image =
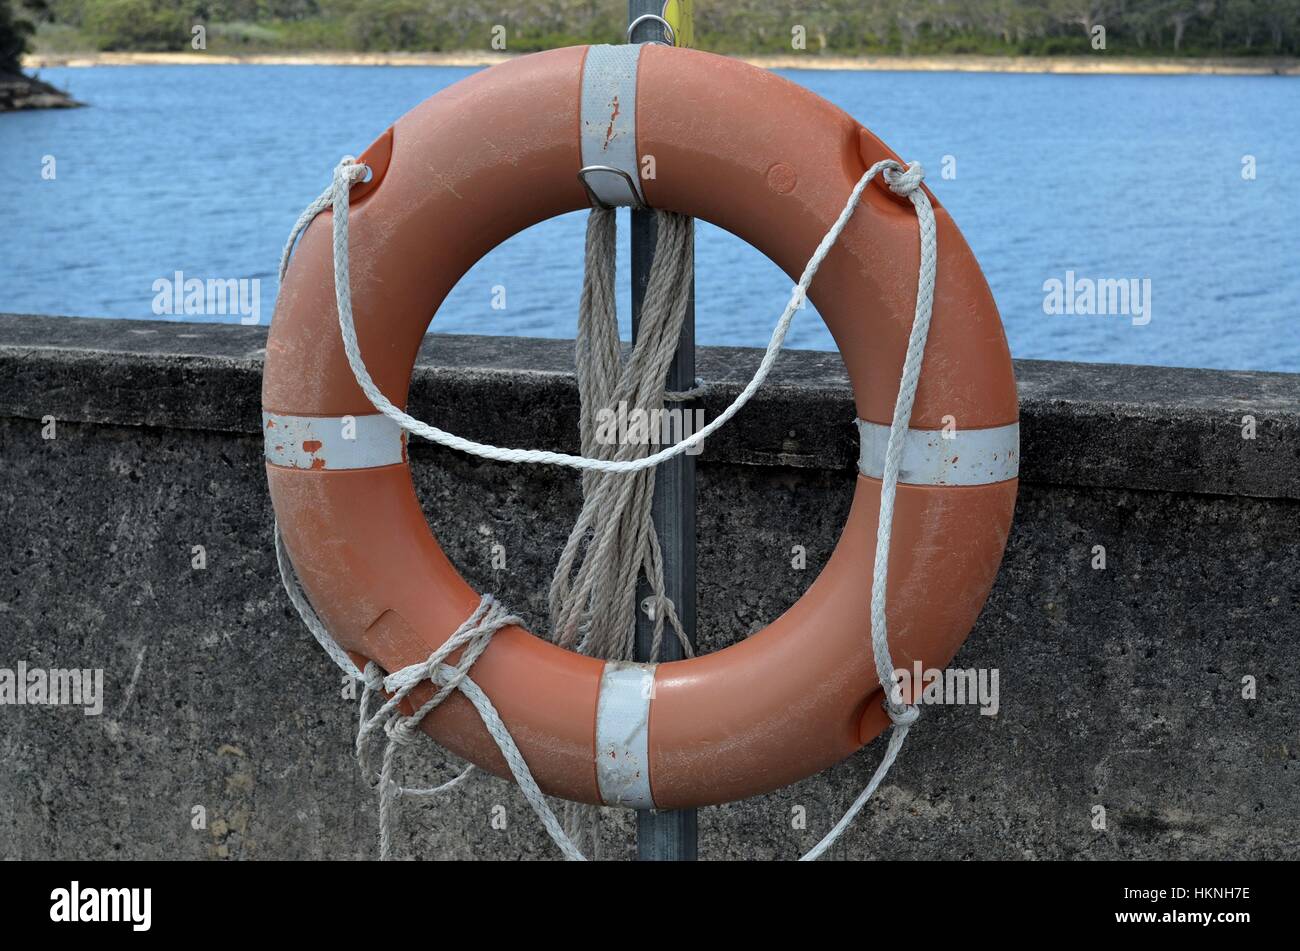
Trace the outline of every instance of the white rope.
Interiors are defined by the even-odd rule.
[[[913,723],[920,717],[918,706],[903,704],[888,643],[886,615],[886,592],[895,498],[903,448],[911,417],[931,320],[937,264],[936,226],[933,209],[921,184],[924,172],[915,161],[902,170],[895,163],[884,173],[891,190],[910,199],[918,217],[920,244],[920,264],[915,309],[887,446],[882,481],[872,583],[871,622],[873,658],[885,698],[884,705],[893,725],[884,757],[868,784],[843,817],[800,861],[816,860],[830,848],[865,805],[892,766]]]
[[[475,769],[472,764],[447,783],[428,789],[402,787],[394,778],[397,747],[411,744],[421,719],[458,689],[475,708],[526,799],[567,860],[584,860],[552,811],[500,715],[484,691],[469,677],[469,670],[501,627],[522,623],[520,619],[507,613],[490,595],[485,595],[471,617],[424,662],[405,667],[385,678],[372,661],[362,673],[329,634],[305,595],[290,562],[277,524],[275,528],[275,546],[282,583],[301,619],[344,673],[363,683],[356,751],[363,775],[379,793],[381,858],[389,858],[398,800],[405,798],[431,798],[460,787]],[[397,707],[419,683],[429,680],[441,688],[411,717],[401,715]],[[370,755],[377,732],[382,729],[389,740],[378,776],[370,766]],[[382,690],[390,692],[390,698],[374,712],[370,711],[371,702]],[[442,663],[451,653],[464,647],[465,651],[456,668]]]
[[[901,698],[888,645],[886,607],[888,564],[896,491],[904,441],[909,425],[931,320],[937,262],[936,228],[933,210],[921,183],[924,174],[918,162],[905,167],[893,160],[877,161],[859,180],[837,220],[816,249],[777,324],[757,372],[732,404],[703,429],[673,446],[638,459],[610,460],[534,450],[504,449],[467,440],[418,421],[398,409],[377,389],[360,356],[351,310],[348,262],[348,192],[351,184],[365,176],[367,170],[346,158],[336,169],[332,186],[301,215],[281,257],[281,280],[298,233],[325,207],[334,207],[334,266],[336,298],[344,347],[357,381],[376,409],[411,432],[445,446],[497,461],[558,464],[598,472],[631,472],[657,465],[698,444],[737,413],[765,380],[816,271],[855,210],[865,187],[881,172],[892,191],[911,200],[917,214],[920,239],[920,263],[916,304],[885,456],[872,583],[871,620],[873,658],[893,728],[884,755],[871,780],[840,821],[800,860],[815,860],[826,852],[855,818],[889,772],[920,709]],[[499,627],[518,621],[506,613],[486,594],[477,611],[429,660],[391,674],[381,682],[394,696],[368,719],[368,695],[363,697],[363,725],[357,740],[364,767],[369,740],[381,722],[390,738],[379,780],[381,792],[381,850],[387,855],[390,808],[383,800],[405,794],[433,795],[461,784],[469,771],[431,790],[406,791],[391,781],[392,741],[408,742],[421,718],[457,688],[474,704],[528,801],[568,859],[583,858],[560,826],[496,710],[467,673]],[[338,663],[340,651],[331,640],[294,581],[292,589],[277,529],[277,555],[287,591],[307,626]],[[426,678],[442,688],[411,718],[395,714],[396,704]],[[368,694],[380,687],[378,669],[371,664],[365,679]],[[457,668],[441,663],[452,651],[466,647]],[[356,667],[344,656],[339,665],[356,677]]]
[[[346,156],[335,169],[332,185],[308,207],[299,218],[282,254],[280,277],[282,283],[291,251],[298,235],[315,214],[327,207],[333,208],[333,255],[336,302],[344,349],[358,384],[376,410],[409,432],[443,446],[495,461],[515,463],[548,464],[605,472],[632,472],[656,466],[700,444],[738,413],[762,385],[775,362],[792,321],[806,297],[806,293],[821,264],[856,209],[862,193],[876,175],[887,170],[908,171],[895,160],[880,160],[865,172],[853,190],[840,215],[814,251],[773,332],[757,371],[732,403],[721,414],[698,431],[670,447],[637,459],[611,460],[540,450],[504,448],[469,440],[420,421],[398,408],[376,386],[360,354],[351,305],[348,220],[350,186],[366,176],[369,169]]]
[[[283,585],[293,606],[308,629],[320,645],[345,674],[356,680],[364,680],[363,676],[347,654],[331,636],[308,601],[294,572],[277,521],[273,529],[276,558]]]
[[[521,619],[509,613],[489,594],[484,594],[475,612],[425,662],[410,665],[378,681],[378,665],[367,665],[373,668],[365,688],[373,692],[380,684],[390,698],[362,724],[357,736],[357,754],[364,770],[369,771],[369,749],[377,731],[382,730],[388,738],[379,779],[380,797],[381,859],[390,856],[396,804],[403,795],[436,795],[459,784],[466,774],[431,790],[407,791],[393,780],[397,748],[411,744],[422,720],[457,689],[473,704],[524,796],[564,855],[573,861],[584,858],[571,843],[532,776],[529,767],[491,701],[469,676],[469,671],[500,628],[523,623]],[[416,687],[427,680],[440,687],[411,717],[400,714],[398,707]],[[463,649],[462,657],[454,668],[444,663],[451,654]]]

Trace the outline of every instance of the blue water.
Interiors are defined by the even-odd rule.
[[[1096,77],[1041,75],[798,71],[785,74],[849,111],[906,157],[919,159],[981,261],[1000,307],[1015,356],[1300,372],[1300,184],[1295,147],[1300,138],[1300,81],[1269,77]],[[153,282],[179,271],[196,278],[260,278],[263,321],[271,315],[278,252],[300,209],[322,190],[339,155],[359,152],[401,113],[471,71],[454,68],[212,66],[50,69],[42,73],[92,108],[0,115],[0,311],[152,318]],[[493,251],[457,287],[431,325],[434,331],[572,337],[580,282],[583,216],[578,213],[541,224]],[[697,338],[704,344],[763,345],[788,293],[790,281],[757,252],[722,231],[702,223],[698,238]],[[1044,314],[1044,283],[1071,270],[1080,277],[1150,279],[1150,323],[1137,327],[1130,318]],[[791,346],[831,350],[833,342],[812,310],[801,312],[789,338]],[[492,309],[492,287],[507,287],[506,310]],[[944,155],[956,159],[956,178],[941,178]],[[1243,156],[1254,156],[1256,179],[1242,178]],[[40,175],[45,155],[56,160],[54,180]]]

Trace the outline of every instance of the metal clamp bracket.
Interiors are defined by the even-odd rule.
[[[648,206],[641,201],[634,180],[625,170],[607,165],[591,165],[583,168],[578,172],[577,176],[587,193],[592,206],[603,209],[611,210],[619,206],[609,204],[601,200],[591,184],[587,179],[588,174],[595,172],[617,175],[623,180],[631,197],[630,207],[636,210],[646,210]]]
[[[641,53],[646,44],[618,44],[614,45],[593,45],[588,50],[583,65],[580,111],[580,169],[578,175],[594,205],[600,207],[623,206],[643,208],[646,202],[638,180],[640,170],[636,139],[636,111],[638,66]]]

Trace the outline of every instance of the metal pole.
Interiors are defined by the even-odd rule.
[[[695,644],[696,622],[696,497],[694,457],[683,453],[658,467],[652,507],[653,522],[662,544],[666,596],[672,599],[687,637]],[[697,856],[697,813],[692,810],[639,810],[637,818],[638,859],[644,861],[696,860]],[[657,231],[654,211],[631,211],[631,263],[632,337],[636,339],[644,296],[652,264]],[[677,351],[668,373],[667,389],[679,391],[694,387],[695,372],[694,287],[693,283]],[[637,611],[636,658],[641,661],[648,661],[653,624],[642,610]],[[628,25],[644,14],[663,15],[663,0],[628,0]],[[642,42],[665,39],[662,25],[650,19],[639,24],[629,41]],[[680,643],[666,631],[663,643],[665,660],[682,659]],[[643,582],[638,603],[649,593]],[[680,404],[685,413],[689,404]]]

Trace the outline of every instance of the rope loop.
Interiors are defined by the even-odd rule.
[[[895,726],[910,726],[916,722],[920,716],[919,706],[915,704],[905,704],[897,705],[887,698],[882,705]]]
[[[387,721],[384,726],[384,732],[390,741],[404,745],[409,745],[414,742],[419,721],[412,717],[397,715]]]
[[[901,196],[907,197],[920,188],[924,177],[924,170],[920,162],[914,161],[905,166],[895,162],[885,169],[882,176],[892,192]]]
[[[370,167],[360,162],[352,156],[345,156],[334,169],[334,180],[336,185],[341,182],[350,186],[367,178],[371,172]]]
[[[660,618],[668,616],[669,612],[675,611],[675,606],[672,599],[662,594],[651,594],[641,600],[641,609],[648,619],[653,622]]]
[[[741,392],[724,411],[699,430],[675,444],[648,455],[627,459],[610,459],[540,450],[504,448],[469,440],[416,419],[397,407],[376,385],[363,360],[358,344],[351,299],[348,220],[350,187],[365,167],[346,156],[335,170],[332,184],[300,215],[282,253],[280,271],[282,283],[297,236],[327,207],[333,208],[333,255],[336,304],[345,353],[358,385],[375,409],[410,433],[443,446],[494,461],[536,464],[552,464],[584,470],[626,473],[654,467],[701,444],[737,414],[746,405],[767,378],[782,347],[795,313],[800,310],[808,288],[822,263],[857,208],[863,191],[874,177],[887,169],[902,170],[901,164],[891,159],[881,160],[866,170],[852,191],[844,209],[816,248],[777,322],[758,368]],[[929,210],[928,197],[918,192],[925,209]],[[923,211],[916,195],[911,195],[920,215]]]

